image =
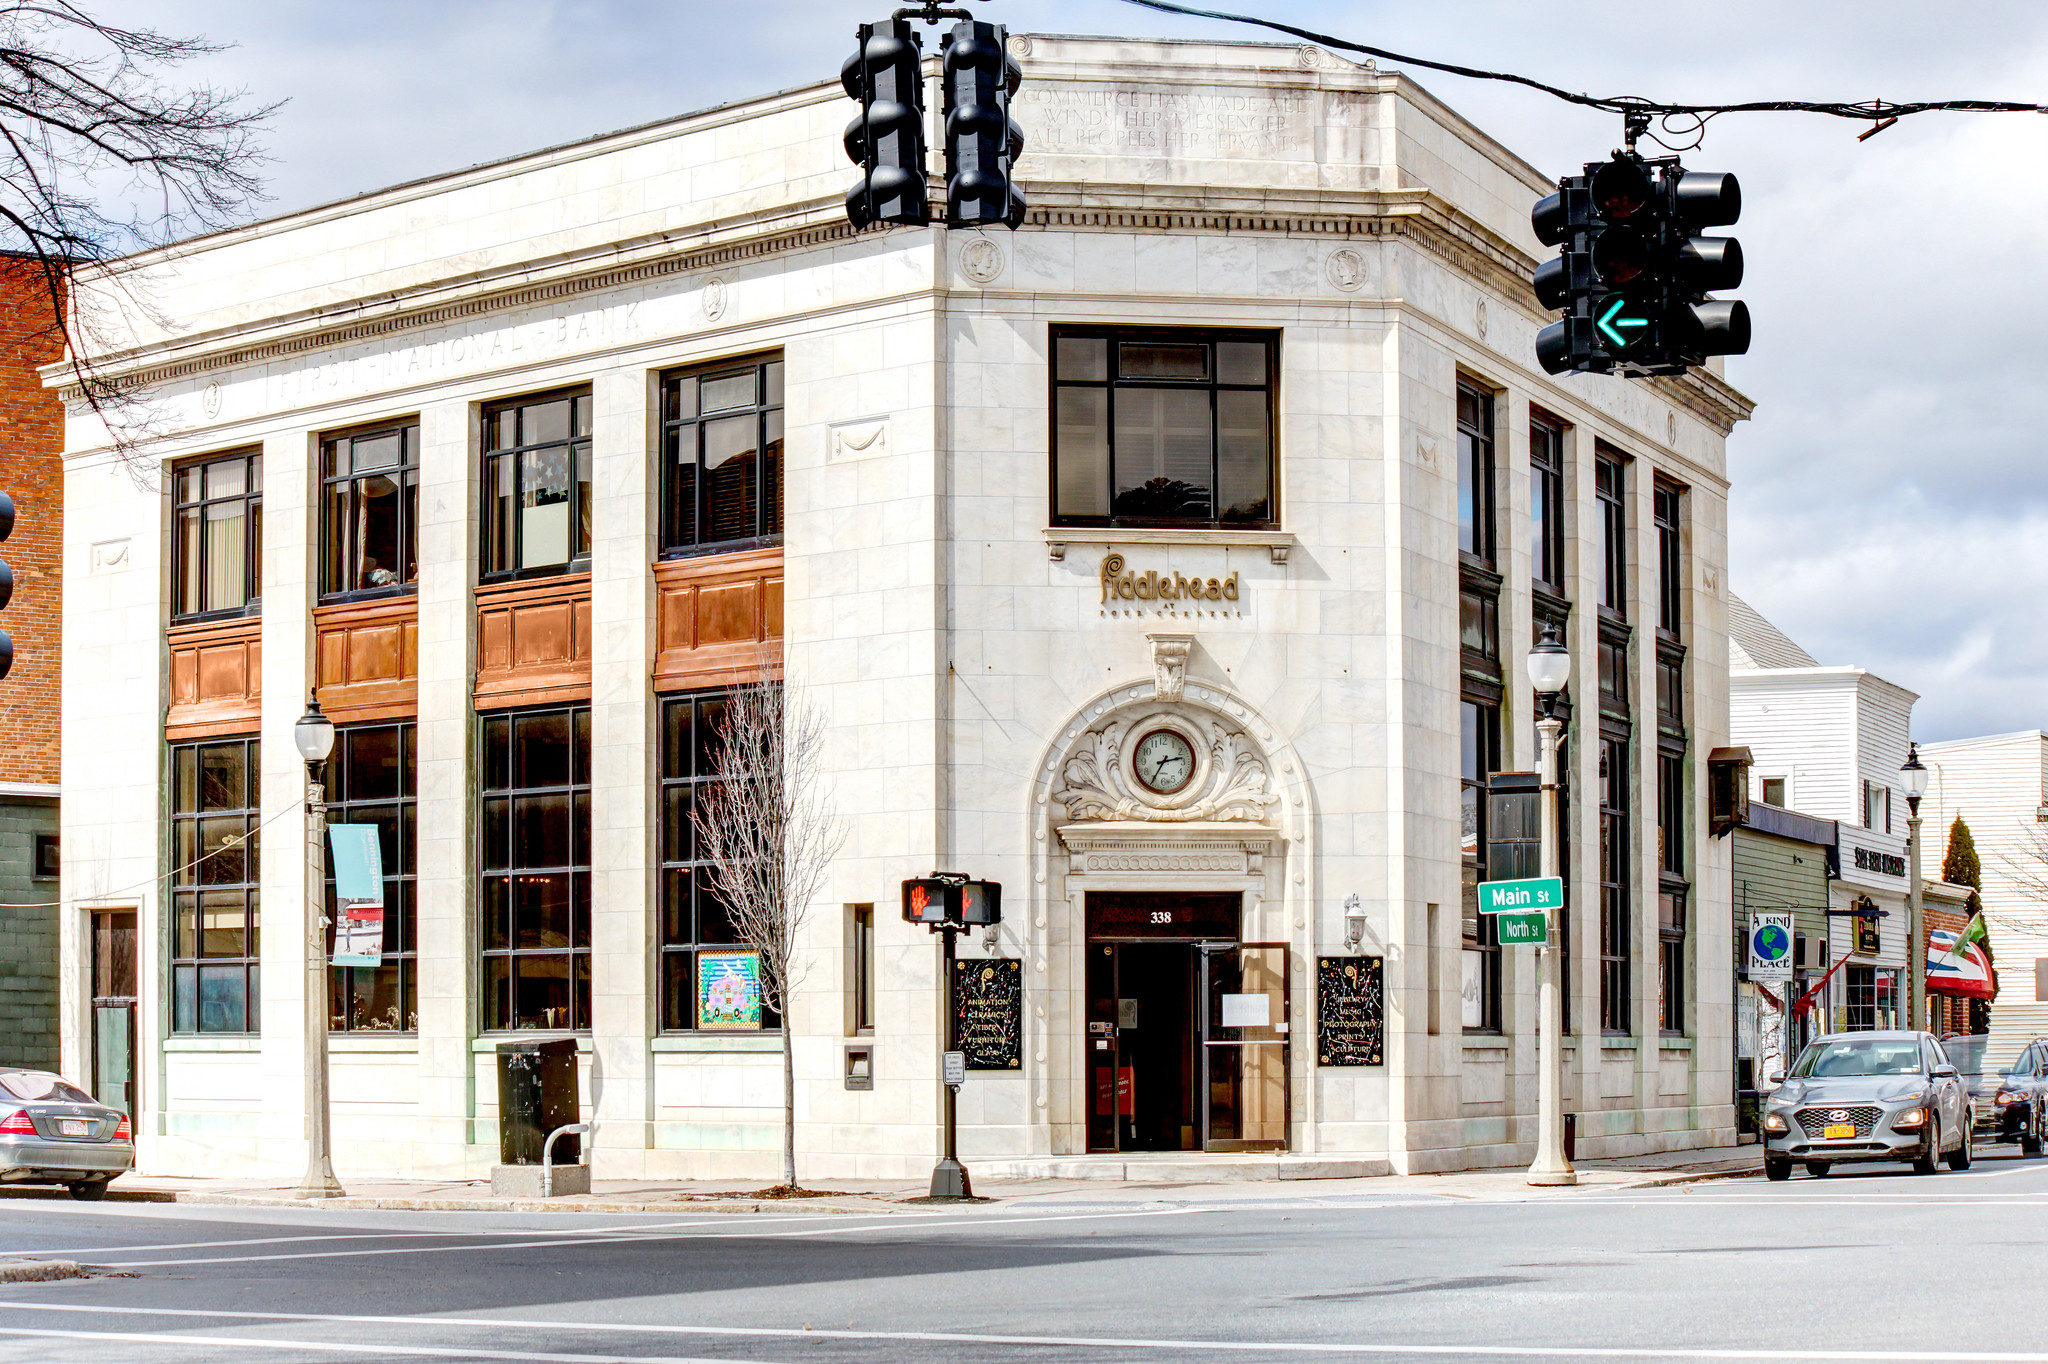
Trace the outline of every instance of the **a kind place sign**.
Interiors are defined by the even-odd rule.
[[[1479,883],[1477,887],[1479,913],[1495,916],[1497,939],[1502,945],[1548,945],[1547,926],[1551,913],[1562,909],[1564,900],[1562,878],[1549,877]]]

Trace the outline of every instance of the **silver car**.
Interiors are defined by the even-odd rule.
[[[75,1199],[102,1200],[110,1180],[134,1167],[134,1148],[129,1118],[119,1110],[99,1104],[89,1094],[49,1072],[0,1067],[0,1183],[66,1184]]]
[[[1973,1104],[1968,1088],[1933,1035],[1911,1031],[1871,1031],[1820,1036],[1802,1051],[1789,1075],[1772,1075],[1777,1087],[1768,1099],[1764,1114],[1765,1170],[1770,1181],[1789,1179],[1794,1161],[1802,1161],[1811,1176],[1824,1178],[1836,1162],[1911,1161],[1919,1174],[1934,1173],[1944,1155],[1951,1169],[1963,1170],[1972,1163]]]

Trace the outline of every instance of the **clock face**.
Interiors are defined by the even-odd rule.
[[[1139,780],[1152,790],[1161,794],[1171,794],[1186,785],[1193,775],[1194,755],[1191,746],[1181,735],[1169,730],[1158,730],[1147,735],[1139,743],[1135,753],[1134,768]]]

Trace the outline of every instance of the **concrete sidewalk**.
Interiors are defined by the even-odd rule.
[[[1532,1188],[1522,1166],[1413,1176],[1322,1177],[1294,1174],[1276,1177],[1257,1165],[1218,1174],[1220,1157],[1191,1152],[1184,1161],[1123,1157],[1126,1178],[997,1178],[968,1163],[975,1190],[986,1201],[968,1206],[924,1203],[927,1182],[818,1181],[808,1186],[818,1197],[761,1199],[759,1181],[636,1182],[595,1180],[591,1194],[532,1200],[491,1197],[488,1181],[343,1180],[348,1196],[325,1200],[299,1199],[288,1182],[130,1175],[120,1178],[107,1193],[112,1200],[278,1207],[319,1207],[337,1210],[544,1211],[602,1213],[759,1212],[878,1215],[929,1211],[936,1207],[991,1207],[1053,1204],[1184,1203],[1223,1205],[1288,1200],[1420,1196],[1499,1201],[1572,1197],[1581,1192],[1653,1187],[1756,1174],[1762,1169],[1758,1148],[1752,1145],[1579,1162],[1576,1187]],[[0,1198],[27,1196],[69,1198],[65,1190],[12,1187],[0,1191]]]

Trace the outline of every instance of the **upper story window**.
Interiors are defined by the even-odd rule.
[[[1863,783],[1862,822],[1864,828],[1891,834],[1890,800],[1890,788],[1882,784],[1866,781]]]
[[[174,473],[174,618],[247,612],[260,606],[262,455],[246,453],[184,465]]]
[[[398,590],[417,583],[418,423],[409,421],[330,437],[322,441],[323,509],[323,551],[321,593],[326,596]]]
[[[783,362],[779,358],[732,363],[663,377],[663,554],[675,555],[706,546],[744,547],[748,543],[779,535],[782,529],[781,464],[784,434]]]
[[[1272,405],[1278,345],[1271,333],[1110,329],[1058,329],[1052,334],[1054,392],[1052,510],[1055,524],[1157,525],[1216,528],[1268,526],[1276,520]]]
[[[1494,396],[1468,379],[1460,377],[1457,387],[1459,549],[1491,566],[1495,558],[1494,427]]]
[[[1530,424],[1531,474],[1531,529],[1532,573],[1536,582],[1560,597],[1566,595],[1564,456],[1565,427],[1548,415],[1532,411]]]
[[[482,575],[485,579],[587,570],[590,550],[590,515],[592,398],[587,390],[528,398],[488,408],[484,415]]]
[[[1680,632],[1684,595],[1682,532],[1682,511],[1683,489],[1658,479],[1653,491],[1653,508],[1658,537],[1659,571],[1658,598],[1658,628],[1674,637]]]
[[[1620,615],[1627,615],[1627,520],[1625,498],[1626,469],[1623,459],[1602,447],[1596,453],[1596,495],[1600,552],[1599,606]]]

